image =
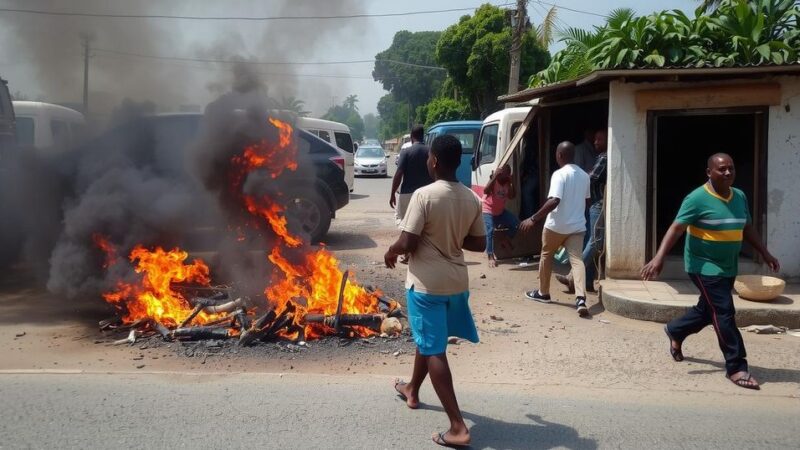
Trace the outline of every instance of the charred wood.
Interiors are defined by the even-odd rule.
[[[337,316],[320,314],[306,314],[304,321],[305,324],[321,324],[333,328],[338,321],[339,326],[363,326],[375,329],[379,329],[382,321],[388,316],[385,314],[340,314],[337,322]]]
[[[211,339],[225,339],[229,337],[228,329],[219,327],[197,326],[199,327],[177,328],[171,332],[172,336],[178,339],[192,340]]]

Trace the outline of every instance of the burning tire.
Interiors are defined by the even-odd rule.
[[[332,212],[330,207],[323,197],[316,191],[312,189],[304,189],[286,193],[286,216],[291,230],[301,230],[310,237],[311,242],[317,242],[325,236],[330,227],[332,216]]]

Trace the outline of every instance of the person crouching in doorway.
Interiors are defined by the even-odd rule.
[[[490,267],[496,267],[497,264],[493,246],[494,229],[500,225],[509,228],[502,245],[510,246],[510,242],[519,227],[519,221],[517,217],[505,208],[508,199],[514,199],[516,195],[516,190],[512,180],[510,167],[506,164],[500,167],[493,175],[485,187],[482,205],[482,213],[486,231],[486,250]]]

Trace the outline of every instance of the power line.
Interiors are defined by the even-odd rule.
[[[546,2],[548,1],[535,0],[537,3],[545,5],[557,7],[557,8],[573,12],[585,14],[603,18],[607,18],[607,15],[589,11],[568,7],[556,3]]]
[[[327,74],[290,73],[255,71],[255,73],[262,75],[280,77],[297,77],[320,78],[360,79],[367,80],[375,80],[370,76],[347,75]],[[178,67],[186,69],[209,70],[227,70],[227,68],[222,67],[206,66],[182,64],[178,61],[172,62],[167,61],[166,64],[174,67]],[[96,57],[102,58],[121,59],[127,62],[131,62],[123,57],[114,55],[96,55]]]
[[[401,65],[420,68],[439,70],[446,70],[445,68],[437,66],[432,66],[409,63],[390,59],[373,59],[338,61],[320,61],[316,62],[300,61],[295,62],[289,61],[249,61],[245,60],[239,61],[226,59],[204,58],[199,58],[175,56],[154,55],[99,48],[93,48],[93,51],[125,56],[153,59],[210,63],[235,64],[262,65],[329,65],[352,64],[372,63],[380,61]]]
[[[364,14],[358,14],[323,16],[250,16],[192,16],[170,15],[126,14],[114,14],[79,12],[51,11],[28,9],[0,8],[0,12],[50,16],[61,16],[95,18],[128,19],[155,19],[178,20],[225,21],[274,21],[283,20],[287,21],[296,20],[332,20],[407,16],[467,11],[476,9],[480,6],[466,8],[456,8],[433,10],[412,11],[392,13]],[[504,3],[496,6],[507,6],[512,3]]]

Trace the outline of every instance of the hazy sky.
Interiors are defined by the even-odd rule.
[[[176,109],[180,105],[203,105],[228,84],[229,65],[189,61],[159,60],[111,53],[107,50],[154,55],[224,60],[237,55],[255,60],[305,62],[369,60],[389,46],[395,33],[403,29],[414,31],[443,30],[468,11],[396,17],[268,22],[230,22],[114,19],[82,19],[24,15],[0,11],[0,76],[9,81],[10,90],[48,101],[80,101],[83,69],[77,30],[89,30],[96,36],[93,45],[102,50],[94,53],[91,63],[93,101],[112,100],[110,93],[120,93],[138,100],[150,99]],[[66,11],[83,11],[130,14],[134,13],[209,16],[335,15],[357,13],[373,14],[477,7],[481,0],[407,0],[400,2],[369,0],[175,0],[168,2],[149,0],[0,0],[0,7],[10,7]],[[273,96],[292,95],[304,100],[314,115],[321,115],[334,101],[340,102],[349,94],[358,94],[361,114],[375,112],[378,99],[387,93],[371,78],[372,62],[329,65],[254,65],[264,76]],[[555,0],[560,6],[604,14],[615,8],[630,7],[643,14],[658,10],[676,8],[691,12],[699,2],[695,0]],[[558,25],[588,28],[604,21],[601,17],[559,8]],[[528,10],[534,24],[538,24],[549,6],[530,0]],[[494,5],[508,5],[513,1],[491,0]],[[31,39],[37,40],[37,46],[30,46]]]

